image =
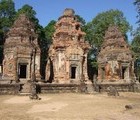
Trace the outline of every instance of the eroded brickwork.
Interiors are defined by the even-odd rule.
[[[34,26],[32,22],[23,14],[19,16],[7,34],[7,35],[4,46],[4,51],[3,70],[3,74],[2,78],[4,79],[11,80],[18,80],[22,81],[23,79],[27,80],[31,80],[32,79],[32,75],[35,71],[35,75],[37,79],[40,79],[40,49],[38,43],[38,37],[34,29]]]
[[[105,34],[104,41],[101,47],[101,50],[98,56],[98,80],[105,81],[113,81],[124,80],[129,82],[132,79],[134,79],[134,73],[133,56],[129,46],[126,42],[123,35],[122,34],[119,30],[118,27],[114,26],[110,26],[106,32]]]
[[[57,83],[80,83],[81,80],[84,81],[88,80],[87,71],[87,55],[89,48],[90,48],[89,43],[84,40],[85,34],[81,29],[81,23],[77,21],[74,10],[70,9],[65,9],[64,13],[63,14],[58,20],[55,27],[56,27],[56,30],[53,36],[53,42],[49,50],[49,58],[46,67],[46,80]]]

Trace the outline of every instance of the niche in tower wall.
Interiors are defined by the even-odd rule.
[[[75,66],[71,66],[71,79],[76,79],[76,67]]]
[[[24,64],[19,64],[19,70],[18,75],[19,73],[19,78],[26,79],[27,77],[27,64],[26,63]]]
[[[125,79],[126,77],[127,71],[127,67],[122,67],[122,79]]]

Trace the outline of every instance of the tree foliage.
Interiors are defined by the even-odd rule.
[[[138,77],[140,81],[140,65],[139,67],[140,59],[140,0],[135,0],[134,3],[134,4],[136,7],[136,9],[138,13],[138,15],[136,16],[138,20],[137,20],[136,24],[137,22],[138,26],[134,32],[132,34],[134,38],[133,39],[131,43],[131,47],[134,53],[135,57],[135,61],[133,62],[135,62],[135,66],[133,67],[135,67],[135,71],[136,77]]]
[[[138,77],[140,81],[140,65],[139,67],[140,63],[139,65],[140,61],[140,34],[136,34],[134,37],[133,41],[132,39],[131,47],[134,53],[135,58],[134,63],[135,63],[134,66],[135,70],[134,68],[135,71],[134,71],[136,75],[137,79]]]
[[[138,36],[135,36],[131,44],[131,47],[135,54],[136,59],[137,58],[140,58],[140,35],[136,35]]]
[[[39,21],[36,17],[36,12],[33,8],[33,7],[27,4],[26,3],[23,7],[22,5],[22,9],[21,7],[17,12],[16,19],[20,14],[24,14],[34,23],[36,31],[40,34],[40,32],[42,28],[40,24],[39,25]]]
[[[0,3],[0,29],[4,29],[3,30],[10,27],[13,23],[16,11],[15,13],[15,5],[13,1],[11,0],[1,0]]]
[[[16,12],[15,9],[15,5],[13,1],[11,0],[0,0],[0,64],[2,63],[3,55],[3,51],[4,37],[7,31],[8,31],[12,24],[13,24]]]
[[[138,21],[137,22],[140,26],[140,0],[135,0],[134,3],[134,4],[136,7],[138,13],[137,17]]]
[[[52,42],[52,38],[55,31],[55,27],[56,21],[55,20],[51,20],[48,25],[44,28],[45,34],[47,41],[48,44],[50,45]]]
[[[75,15],[77,19],[77,21],[81,23],[82,27],[83,26],[87,23],[86,22],[80,15]]]
[[[134,4],[136,7],[136,9],[138,13],[138,15],[136,16],[138,20],[136,23],[138,24],[138,29],[137,27],[135,31],[133,31],[132,36],[133,34],[134,38],[131,44],[132,48],[132,50],[136,53],[134,54],[139,54],[139,52],[140,52],[138,47],[140,46],[140,0],[135,0],[134,3]],[[140,55],[136,55],[137,57]]]
[[[131,44],[132,50],[135,52],[136,58],[139,58],[140,56],[139,52],[140,54],[140,47],[139,49],[140,43],[140,0],[135,0],[134,3],[134,4],[136,7],[138,14],[136,17],[138,18],[137,25],[138,23],[138,28],[132,33],[134,37],[134,38]]]
[[[135,58],[139,58],[140,60],[140,0],[135,0],[134,5],[135,5],[137,9],[138,15],[137,14],[138,22],[137,20],[138,27],[133,33],[134,39],[133,39],[131,44],[132,50],[133,50],[135,54]]]
[[[100,48],[101,44],[102,44],[104,35],[105,35],[105,31],[107,30],[110,25],[115,25],[119,27],[122,33],[122,34],[126,36],[126,34],[130,29],[131,28],[129,24],[123,14],[124,13],[118,10],[112,10],[111,8],[111,10],[104,12],[98,14],[91,22],[87,23],[86,28],[85,26],[85,30],[87,34],[86,39],[93,45],[98,48]]]

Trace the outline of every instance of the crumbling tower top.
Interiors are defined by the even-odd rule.
[[[12,37],[23,36],[28,36],[26,37],[32,36],[37,37],[37,35],[34,30],[35,26],[34,28],[34,25],[25,14],[23,14],[19,15],[19,16],[15,21],[12,27],[7,34],[8,37]]]
[[[64,16],[72,16],[76,13],[75,12],[74,10],[70,8],[66,8],[63,13]]]

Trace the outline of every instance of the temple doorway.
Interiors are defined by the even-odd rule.
[[[126,67],[122,67],[122,79],[125,79],[126,78],[126,74],[127,68]]]
[[[76,67],[72,66],[71,69],[71,79],[76,79]]]
[[[19,78],[23,78],[26,79],[27,77],[27,64],[20,64],[19,67]]]

